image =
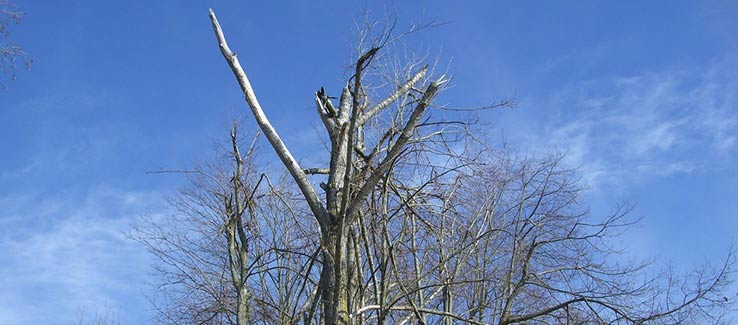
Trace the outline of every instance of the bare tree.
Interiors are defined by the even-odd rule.
[[[723,296],[732,273],[732,254],[717,268],[704,267],[687,277],[668,272],[654,274],[650,263],[627,263],[612,240],[630,228],[627,205],[602,219],[592,218],[581,204],[576,173],[561,165],[561,157],[521,158],[489,148],[476,138],[472,118],[432,103],[449,80],[443,75],[432,77],[431,68],[414,55],[394,55],[393,23],[385,25],[368,24],[360,35],[359,50],[345,87],[334,98],[322,86],[313,98],[328,139],[326,166],[300,166],[269,122],[235,53],[231,51],[214,12],[209,12],[220,50],[235,76],[258,125],[289,174],[290,182],[282,179],[275,184],[254,163],[254,144],[242,157],[235,125],[230,136],[228,163],[196,169],[190,186],[171,201],[179,212],[170,219],[155,220],[139,229],[138,238],[160,259],[164,304],[157,304],[166,323],[231,324],[283,323],[326,324],[394,323],[413,324],[450,324],[461,321],[473,324],[666,323],[701,320],[721,321],[721,313],[732,306],[732,299]],[[322,176],[318,189],[310,181]]]
[[[73,323],[75,325],[119,325],[123,323],[109,310],[99,311],[92,313],[85,307],[79,307],[77,310],[75,320]]]
[[[203,165],[191,171],[173,171],[189,175],[190,184],[168,200],[175,211],[172,215],[142,219],[131,236],[146,246],[160,262],[155,271],[159,277],[155,294],[150,297],[158,313],[158,322],[175,324],[258,324],[291,323],[310,294],[306,287],[310,270],[293,270],[293,266],[311,264],[306,262],[313,259],[316,237],[304,231],[302,211],[294,209],[296,197],[279,184],[273,184],[267,175],[258,173],[254,164],[254,141],[242,156],[235,121],[230,134],[229,148],[218,162]]]
[[[602,220],[592,218],[578,202],[581,189],[576,184],[575,173],[560,166],[561,156],[553,156],[540,159],[512,159],[503,152],[491,157],[487,154],[477,158],[476,164],[446,181],[437,180],[432,191],[414,196],[410,205],[425,222],[419,223],[424,238],[438,238],[436,246],[410,247],[406,251],[413,255],[435,253],[440,263],[429,263],[436,268],[409,277],[422,294],[415,300],[436,305],[469,322],[504,324],[527,323],[622,323],[627,324],[704,322],[717,323],[722,320],[722,313],[733,304],[721,293],[727,290],[733,261],[731,254],[717,270],[707,267],[695,270],[691,275],[679,277],[670,272],[650,276],[649,263],[624,263],[626,256],[612,246],[618,235],[628,230],[633,221],[627,219],[628,206],[621,207]]]
[[[357,60],[354,73],[341,93],[338,106],[334,105],[323,89],[317,92],[315,102],[330,139],[330,166],[326,169],[302,169],[280,138],[265,115],[235,54],[229,48],[215,15],[212,11],[210,15],[221,51],[236,76],[257,123],[298,186],[320,228],[322,268],[318,291],[321,298],[322,314],[326,323],[345,323],[349,321],[351,299],[349,294],[359,283],[351,283],[349,262],[355,254],[356,245],[350,245],[349,229],[358,219],[363,204],[406,147],[425,111],[440,89],[448,81],[442,77],[432,81],[418,90],[416,86],[426,75],[428,67],[421,67],[403,84],[387,97],[371,106],[367,98],[364,74],[378,54],[384,40],[370,46]],[[363,130],[366,124],[391,104],[409,94],[411,90],[418,96],[418,100],[408,101],[408,107],[396,111],[392,120],[394,125],[386,130],[377,141],[374,147],[367,150]],[[324,200],[320,198],[306,175],[310,173],[327,173],[327,182],[323,187],[325,194]]]
[[[18,66],[22,66],[26,68],[30,68],[31,60],[28,54],[19,46],[10,41],[10,33],[9,26],[13,24],[19,24],[24,15],[24,13],[18,9],[16,5],[7,0],[0,0],[0,73],[5,74],[10,74],[12,79],[15,79],[15,73]]]

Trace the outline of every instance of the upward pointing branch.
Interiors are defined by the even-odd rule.
[[[431,103],[439,89],[447,80],[441,78],[430,83],[421,99],[410,116],[398,139],[395,142],[388,150],[387,155],[374,171],[361,188],[355,198],[347,209],[346,215],[348,220],[346,223],[350,224],[355,217],[357,212],[364,200],[369,194],[382,177],[390,168],[393,163],[394,159],[398,157],[410,139],[420,118],[425,110]]]
[[[326,211],[312,185],[307,178],[306,175],[289,151],[265,115],[255,95],[248,78],[240,64],[236,54],[230,50],[219,23],[212,9],[211,8],[209,14],[219,46],[221,52],[234,74],[245,96],[245,99],[249,106],[259,126],[277,154],[297,184],[322,229],[328,225],[327,215]]]
[[[357,124],[362,125],[369,119],[386,107],[395,101],[401,96],[409,91],[418,81],[424,77],[429,67],[426,65],[408,80],[405,84],[400,87],[392,94],[365,112],[361,114],[358,118]]]

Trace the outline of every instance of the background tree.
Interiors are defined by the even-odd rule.
[[[73,323],[75,325],[120,325],[123,323],[109,310],[105,309],[101,311],[92,312],[83,306],[78,308],[75,319]]]
[[[147,247],[161,262],[154,271],[160,279],[150,300],[158,312],[158,322],[177,324],[265,324],[292,323],[310,295],[304,274],[311,274],[310,270],[293,270],[295,266],[311,265],[317,240],[316,236],[305,231],[303,211],[295,208],[297,199],[281,181],[274,185],[268,176],[258,173],[254,163],[255,137],[244,156],[240,152],[237,127],[234,121],[229,144],[221,153],[219,160],[199,166],[192,171],[174,171],[188,174],[190,184],[169,199],[170,205],[176,209],[175,213],[158,219],[142,219],[131,236]]]
[[[19,46],[10,41],[10,32],[9,27],[14,24],[19,24],[24,15],[24,13],[18,9],[16,5],[7,0],[0,0],[0,73],[5,74],[9,74],[13,80],[18,66],[22,66],[28,69],[31,63],[29,55]]]

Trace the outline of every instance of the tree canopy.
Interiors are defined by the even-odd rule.
[[[275,175],[257,164],[255,156],[269,154],[258,150],[253,140],[244,152],[236,123],[231,130],[227,160],[201,166],[192,172],[190,185],[170,200],[178,214],[142,225],[134,236],[160,259],[161,286],[155,302],[162,322],[210,324],[359,324],[368,323],[449,324],[460,322],[475,324],[649,324],[723,321],[723,315],[733,304],[724,294],[732,276],[733,256],[729,253],[722,265],[701,267],[686,275],[660,270],[646,261],[629,261],[615,241],[637,221],[629,215],[630,207],[622,204],[607,216],[592,216],[581,202],[582,189],[576,171],[562,163],[562,155],[555,153],[535,157],[519,156],[487,144],[471,112],[449,114],[435,100],[450,82],[448,76],[424,62],[426,58],[394,52],[398,41],[391,21],[385,25],[369,22],[360,32],[355,59],[344,88],[335,91],[316,86],[314,104],[325,129],[326,147],[325,166],[301,166],[273,128],[235,52],[231,49],[214,11],[209,12],[218,47],[234,75],[257,124],[287,173]],[[510,105],[506,100],[491,107]]]

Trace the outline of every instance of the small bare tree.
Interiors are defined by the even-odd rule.
[[[97,311],[93,314],[85,307],[79,307],[76,313],[75,319],[73,323],[75,325],[121,325],[122,323],[115,315],[108,310],[102,311]]]
[[[143,218],[130,236],[144,245],[159,261],[154,273],[159,277],[155,292],[150,298],[157,311],[157,322],[175,324],[259,324],[294,323],[304,311],[314,293],[314,271],[317,237],[307,230],[305,211],[300,210],[299,197],[286,186],[282,178],[275,185],[267,175],[258,172],[254,162],[256,136],[245,153],[241,153],[236,122],[230,133],[230,142],[218,161],[201,165],[193,170],[172,172],[189,174],[189,184],[168,200],[175,210],[173,214],[156,218]]]

